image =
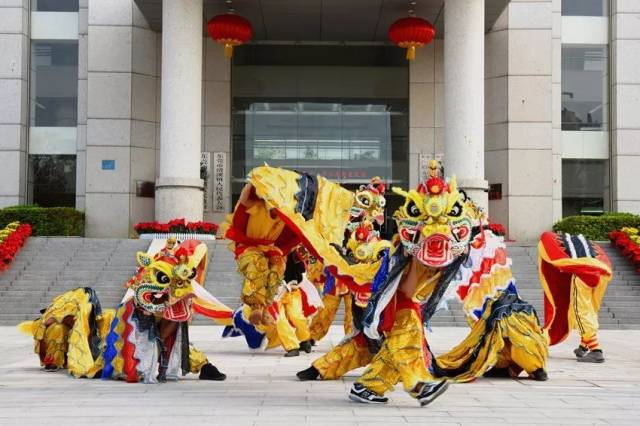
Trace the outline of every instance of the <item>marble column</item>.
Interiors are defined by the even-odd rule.
[[[161,83],[160,171],[156,184],[156,195],[155,212],[156,220],[163,222],[180,217],[193,221],[203,220],[203,182],[200,178],[201,137],[202,111],[202,59],[203,41],[202,34],[203,12],[203,0],[163,0],[162,66]]]
[[[445,5],[445,40],[444,44],[445,92],[445,151],[444,162],[446,175],[456,175],[459,187],[464,188],[470,197],[486,209],[488,205],[484,165],[484,32],[485,0],[446,0]]]

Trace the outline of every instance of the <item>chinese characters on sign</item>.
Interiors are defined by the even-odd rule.
[[[226,152],[213,152],[213,212],[226,212],[225,191],[226,158]]]
[[[205,212],[210,210],[210,204],[209,200],[210,188],[209,184],[210,172],[210,152],[201,152],[200,169],[200,178],[204,181],[203,192],[203,209]]]

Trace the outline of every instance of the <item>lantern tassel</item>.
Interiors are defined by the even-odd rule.
[[[415,59],[416,51],[416,47],[413,45],[412,45],[407,48],[406,59],[410,61],[414,60]]]
[[[229,43],[226,43],[224,47],[224,55],[227,59],[231,59],[233,55],[233,45]]]

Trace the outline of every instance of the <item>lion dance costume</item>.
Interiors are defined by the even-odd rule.
[[[325,279],[318,276],[323,275],[346,286],[361,287],[370,293],[370,282],[379,264],[357,263],[343,252],[342,246],[346,230],[350,222],[350,211],[355,202],[353,193],[322,177],[296,173],[292,171],[264,166],[252,170],[236,208],[225,225],[224,236],[233,241],[230,247],[236,255],[239,271],[244,278],[241,298],[245,306],[234,314],[234,330],[226,330],[229,335],[240,333],[244,334],[250,347],[259,347],[266,334],[270,345],[278,339],[272,338],[274,323],[277,332],[279,320],[288,323],[292,320],[277,310],[277,319],[272,315],[274,302],[285,271],[285,258],[292,249],[302,243],[315,265],[312,269],[307,262],[307,275],[317,283]],[[281,333],[278,337],[287,351],[286,341]],[[266,229],[276,229],[268,236],[263,235]],[[309,348],[306,341],[300,343]]]
[[[386,205],[385,192],[385,185],[379,177],[373,177],[367,185],[361,185],[355,194],[354,203],[350,210],[350,219],[345,234],[344,253],[354,258],[354,262],[367,262],[376,257],[368,251],[370,245],[366,244],[374,238],[379,239],[379,229],[384,223],[384,210]],[[327,333],[335,318],[341,302],[344,302],[344,332],[347,336],[353,333],[353,298],[348,286],[332,277],[327,281],[326,277],[322,274],[323,291],[324,295],[322,300],[324,306],[314,318],[311,327],[311,337],[314,342],[321,340]]]
[[[87,287],[68,291],[54,298],[50,305],[41,311],[41,316],[37,320],[24,322],[18,326],[20,330],[33,336],[35,344],[34,352],[39,356],[41,364],[47,372],[65,368],[76,378],[84,377],[92,378],[99,374],[104,365],[102,353],[104,340],[109,330],[109,326],[114,316],[114,311],[110,309],[102,310],[99,300],[94,290]]]
[[[611,263],[601,247],[579,235],[563,233],[544,232],[541,237],[538,247],[538,267],[540,279],[544,291],[545,321],[544,331],[548,334],[549,344],[554,345],[563,341],[567,338],[571,330],[577,330],[581,337],[580,345],[573,351],[579,362],[604,362],[604,356],[597,337],[598,327],[598,312],[608,285],[612,277]]]
[[[155,383],[177,378],[179,374],[200,373],[200,378],[208,380],[224,380],[225,376],[209,363],[205,355],[189,344],[188,325],[194,313],[198,313],[225,325],[231,322],[232,310],[222,304],[203,287],[207,266],[207,246],[193,239],[176,245],[175,239],[171,240],[158,254],[137,253],[139,268],[136,275],[126,284],[128,288],[123,301],[116,310],[101,310],[95,292],[88,288],[80,288],[57,296],[37,321],[20,324],[20,330],[31,332],[36,342],[36,351],[46,369],[66,367],[76,377],[96,377],[122,379],[131,382]]]

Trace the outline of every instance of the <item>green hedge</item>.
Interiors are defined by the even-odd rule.
[[[84,213],[69,207],[43,207],[31,205],[21,205],[0,209],[0,229],[14,221],[31,224],[34,236],[82,236],[84,229]]]
[[[572,234],[583,234],[587,239],[601,241],[608,240],[608,232],[626,227],[633,227],[640,228],[640,216],[629,213],[617,213],[611,212],[598,216],[569,216],[559,221],[553,226],[553,230],[557,232],[560,231]]]

